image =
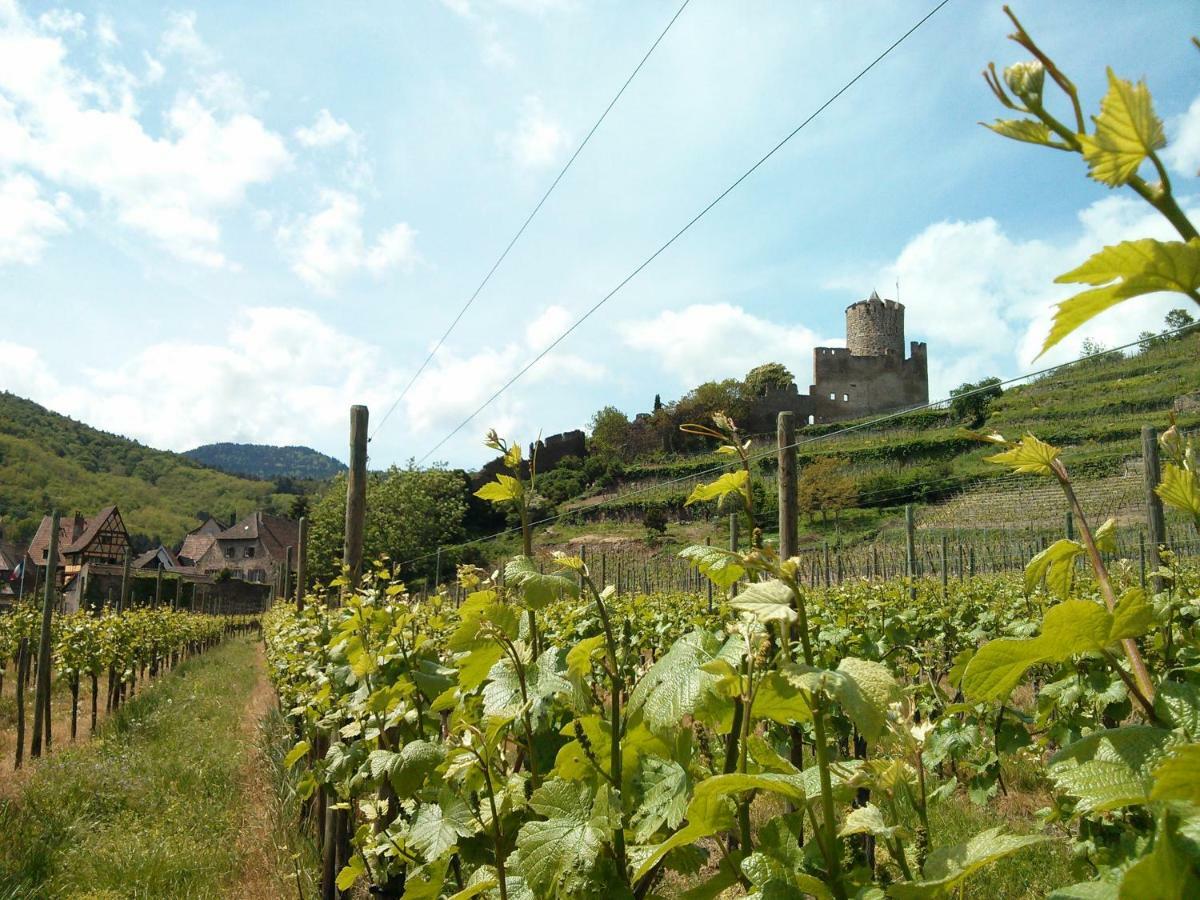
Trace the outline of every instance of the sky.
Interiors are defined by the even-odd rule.
[[[171,451],[220,440],[307,445],[346,459],[349,405],[366,403],[372,416],[371,467],[421,459],[494,392],[933,5],[932,0],[692,0],[413,388],[381,421],[427,354],[674,12],[681,0],[407,0],[403,3],[163,5],[139,1],[61,6],[0,1],[0,387],[98,427]],[[998,3],[954,0],[737,188],[430,459],[470,468],[484,461],[487,428],[521,440],[587,425],[594,411],[611,404],[632,416],[705,380],[740,376],[764,361],[784,362],[804,390],[811,379],[812,347],[843,344],[845,306],[876,291],[905,303],[908,339],[928,342],[931,399],[966,381],[1030,371],[1056,302],[1073,291],[1052,281],[1108,242],[1172,233],[1137,196],[1089,181],[1080,158],[1006,140],[979,126],[1003,114],[979,72],[1025,58]],[[1078,83],[1086,112],[1097,112],[1107,67],[1149,84],[1170,142],[1165,158],[1186,209],[1200,213],[1200,56],[1186,38],[1200,29],[1195,1],[1017,3],[1024,25]],[[1159,297],[1118,305],[1038,361],[1039,367],[1075,357],[1084,337],[1115,347],[1157,328],[1182,298]]]

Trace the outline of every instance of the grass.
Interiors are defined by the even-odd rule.
[[[250,695],[261,675],[255,644],[248,638],[236,638],[200,657],[187,662],[126,705],[110,719],[95,740],[61,752],[41,762],[16,797],[0,806],[0,898],[225,897],[241,870],[239,834],[244,799],[241,789],[249,749],[237,739]]]

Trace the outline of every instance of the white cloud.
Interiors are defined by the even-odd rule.
[[[328,109],[322,108],[318,114],[312,126],[301,127],[295,131],[295,137],[304,147],[311,147],[324,148],[355,139],[357,135],[353,128],[343,121],[335,119]]]
[[[781,362],[791,370],[802,390],[811,376],[812,349],[817,346],[840,346],[841,340],[823,340],[805,326],[775,323],[748,312],[742,307],[726,303],[693,304],[680,310],[665,310],[653,318],[623,322],[617,327],[626,346],[652,356],[660,367],[687,385],[726,378],[742,378],[753,366],[770,361]]]
[[[366,403],[377,410],[395,395],[399,376],[378,347],[335,329],[310,312],[295,308],[257,308],[242,310],[222,341],[204,342],[176,339],[154,343],[126,356],[117,366],[86,370],[73,386],[54,373],[53,364],[25,346],[0,343],[0,379],[9,389],[96,426],[138,439],[156,447],[181,451],[206,442],[232,440],[288,444],[312,443],[341,447],[346,411],[352,403]],[[187,415],[163,415],[163,397],[187,397]]]
[[[514,340],[499,346],[486,346],[464,354],[443,346],[405,398],[406,428],[439,437],[474,412],[570,324],[571,316],[564,307],[553,305],[543,310],[525,326],[523,341]],[[605,367],[584,358],[579,354],[552,351],[527,373],[521,383],[532,385],[552,381],[557,384],[599,381],[608,373]],[[525,405],[507,392],[485,411],[472,425],[480,434],[493,426],[503,434],[528,425]],[[521,435],[527,442],[533,434]]]
[[[15,263],[31,265],[39,261],[50,237],[68,231],[68,225],[60,213],[68,202],[65,197],[59,198],[58,206],[42,198],[40,187],[34,179],[24,174],[15,174],[6,178],[0,177],[0,266]]]
[[[1196,97],[1186,112],[1171,123],[1172,134],[1167,147],[1163,154],[1167,162],[1172,168],[1189,177],[1200,175],[1200,97]]]
[[[160,53],[165,56],[178,56],[197,64],[207,65],[215,62],[216,56],[214,52],[200,36],[196,29],[197,16],[194,11],[171,13],[168,18],[168,26],[163,33],[160,40]]]
[[[1139,200],[1114,194],[1088,206],[1078,214],[1079,232],[1054,244],[1011,236],[993,219],[937,222],[927,227],[907,243],[895,260],[865,278],[860,274],[834,279],[828,285],[864,293],[873,285],[892,285],[899,279],[909,337],[929,340],[930,399],[944,397],[953,386],[988,375],[1013,375],[1077,358],[1087,337],[1113,348],[1134,341],[1140,331],[1161,331],[1166,311],[1185,304],[1181,295],[1164,294],[1127,300],[1090,321],[1035,362],[1049,328],[1055,304],[1085,287],[1053,283],[1056,276],[1074,268],[1105,245],[1138,238],[1179,239],[1163,218]]]
[[[120,45],[120,41],[111,17],[105,14],[100,14],[97,18],[95,29],[96,36],[102,45],[113,47]]]
[[[180,258],[212,266],[229,264],[220,247],[220,215],[241,205],[250,186],[269,181],[291,161],[282,139],[251,114],[219,112],[205,92],[180,92],[165,115],[164,134],[152,137],[138,119],[132,92],[137,81],[123,66],[101,66],[101,79],[96,81],[68,63],[68,53],[59,36],[38,31],[14,6],[0,6],[0,168],[23,168],[64,189],[94,194],[120,223],[141,232]],[[194,51],[194,17],[184,16],[175,18],[167,45],[173,52]]]
[[[83,33],[86,20],[85,16],[81,13],[60,8],[56,8],[41,14],[38,19],[39,26],[45,30],[50,32],[74,35],[79,35]]]
[[[363,270],[377,276],[393,268],[409,269],[416,263],[415,230],[405,223],[398,223],[381,232],[372,243],[368,242],[362,225],[363,209],[357,197],[344,191],[326,190],[321,195],[322,208],[310,216],[302,217],[277,229],[277,240],[295,273],[320,292],[331,293],[337,281]]]
[[[568,137],[561,125],[547,114],[539,97],[531,95],[523,100],[520,118],[514,131],[500,135],[498,142],[520,166],[538,168],[554,164],[567,147]]]

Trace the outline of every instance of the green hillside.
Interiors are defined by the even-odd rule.
[[[831,456],[845,462],[841,471],[853,478],[858,507],[880,509],[943,499],[984,478],[1002,476],[1004,471],[983,461],[995,449],[963,435],[963,425],[976,424],[1014,438],[1027,431],[1064,447],[1064,460],[1075,476],[1086,479],[1119,473],[1128,460],[1140,458],[1140,430],[1145,423],[1164,429],[1176,399],[1200,390],[1200,329],[1157,344],[1129,357],[1114,353],[1068,366],[1026,384],[1014,386],[992,402],[983,423],[965,422],[942,408],[915,412],[874,424],[872,419],[808,426],[798,431],[800,466]],[[680,510],[696,479],[688,477],[729,461],[712,453],[684,455],[658,453],[625,464],[617,485],[568,502],[559,509],[574,509],[584,522],[611,519],[628,521],[648,502],[656,502],[670,511]],[[1177,420],[1183,428],[1200,426],[1200,403],[1184,403]],[[760,464],[767,490],[766,505],[773,505],[771,475],[774,454],[768,454]],[[774,445],[774,434],[756,437],[755,444],[765,449]]]
[[[92,428],[7,392],[0,392],[0,518],[6,539],[23,540],[31,536],[42,516],[53,507],[67,514],[78,510],[89,515],[108,503],[117,503],[132,535],[173,545],[195,524],[197,514],[207,512],[225,518],[232,512],[243,514],[257,508],[285,513],[293,495],[277,493],[273,482],[238,477],[204,467],[180,454],[157,450],[128,439]]]
[[[187,451],[183,454],[201,464],[227,473],[265,479],[288,478],[319,481],[328,479],[346,470],[346,465],[339,460],[308,447],[223,442],[204,445]]]

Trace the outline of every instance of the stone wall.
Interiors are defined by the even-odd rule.
[[[912,341],[910,358],[906,359],[902,355],[858,356],[840,348],[817,348],[814,352],[814,384],[809,387],[813,403],[813,422],[828,422],[854,418],[914,407],[928,402],[928,381],[926,344]]]
[[[853,356],[878,356],[891,355],[902,358],[904,354],[904,306],[895,301],[879,299],[876,293],[871,298],[851,304],[846,310],[846,348]]]

